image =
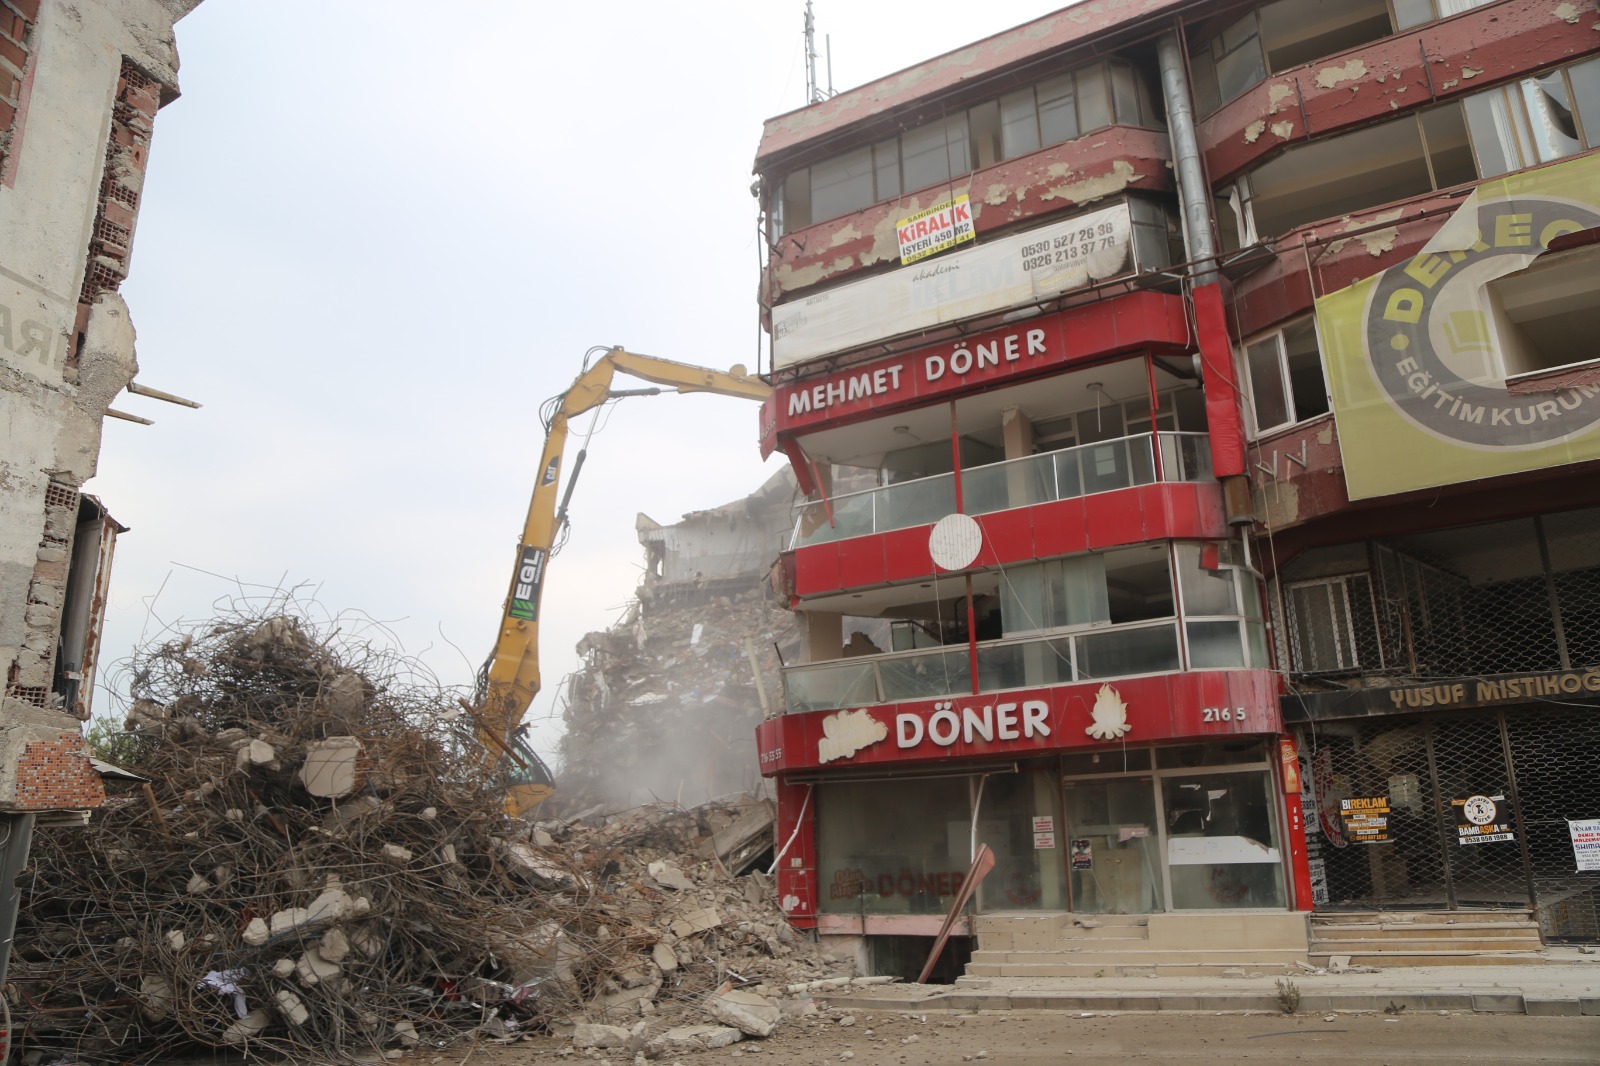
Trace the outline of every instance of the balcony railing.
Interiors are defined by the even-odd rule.
[[[1177,621],[1171,620],[1094,628],[1071,633],[983,642],[976,646],[981,691],[1042,686],[1177,671],[1180,665]],[[783,674],[789,713],[968,694],[972,693],[969,648],[963,644],[786,668]]]
[[[1152,440],[1160,439],[1162,482],[1204,482],[1214,479],[1206,433],[1163,432],[1154,435],[1143,433],[963,470],[961,477],[963,510],[971,516],[1155,483],[1157,479]],[[801,508],[791,546],[796,548],[930,524],[955,511],[955,475],[944,474],[808,503]]]

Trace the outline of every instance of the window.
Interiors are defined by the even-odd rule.
[[[1600,146],[1600,59],[1592,59],[1384,123],[1293,147],[1228,188],[1226,211],[1219,204],[1219,224],[1231,220],[1239,232],[1224,235],[1224,246],[1274,237],[1302,225],[1506,173]]]
[[[1330,408],[1313,318],[1305,318],[1248,345],[1244,354],[1255,429],[1259,434],[1326,414]]]
[[[1164,123],[1152,81],[1142,67],[1124,59],[1101,61],[974,106],[791,173],[783,180],[772,208],[775,231],[788,232],[968,174],[975,169],[1066,141],[1113,124],[1158,127]]]
[[[1386,0],[1279,0],[1242,16],[1205,40],[1191,58],[1196,106],[1205,113],[1238,96],[1271,74],[1390,35],[1392,22]]]
[[[1290,618],[1290,651],[1295,673],[1334,673],[1355,671],[1363,666],[1358,652],[1357,633],[1358,624],[1365,634],[1376,629],[1372,616],[1371,583],[1367,574],[1354,574],[1288,585],[1285,590]]]
[[[1595,299],[1596,278],[1600,265],[1600,249],[1590,247],[1563,253],[1542,255],[1526,269],[1488,283],[1484,291],[1497,340],[1505,378],[1538,373],[1595,359],[1593,338],[1600,336],[1600,304]]]
[[[1397,28],[1404,29],[1451,16],[1491,2],[1493,0],[1392,0]]]
[[[1005,635],[1089,626],[1116,624],[1174,617],[1174,600],[1166,546],[1155,544],[1068,557],[1008,569],[1000,587],[1002,628]]]
[[[1154,127],[1163,122],[1149,78],[1131,63],[1115,59],[1052,78],[1000,98],[1001,158],[1009,159],[1074,138],[1112,124]]]
[[[1464,104],[1479,173],[1484,177],[1495,176],[1581,152],[1600,143],[1600,58],[1500,86],[1467,98]]]

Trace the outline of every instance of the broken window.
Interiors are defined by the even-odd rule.
[[[1273,237],[1305,224],[1460,185],[1561,158],[1600,145],[1600,59],[1593,59],[1475,94],[1460,103],[1445,104],[1370,127],[1296,146],[1253,171],[1227,190],[1231,210],[1218,212],[1219,226],[1235,220],[1242,245],[1259,237]]]
[[[1330,406],[1313,319],[1308,317],[1245,346],[1245,366],[1256,433],[1261,434],[1328,413]]]
[[[1484,177],[1495,176],[1575,154],[1600,144],[1600,58],[1500,86],[1466,98],[1464,105],[1479,173]]]
[[[1509,378],[1593,361],[1593,338],[1600,335],[1600,304],[1595,301],[1597,271],[1600,267],[1600,250],[1592,246],[1563,254],[1543,255],[1527,268],[1486,285],[1488,309],[1498,339],[1504,375]]]
[[[1313,141],[1288,150],[1252,172],[1240,187],[1240,209],[1247,215],[1246,228],[1251,236],[1272,237],[1312,222],[1470,182],[1477,177],[1459,104],[1452,103],[1352,132]]]
[[[1214,109],[1275,73],[1388,36],[1393,29],[1387,0],[1277,0],[1229,23],[1204,40],[1191,58],[1196,107],[1203,113]]]
[[[1299,673],[1335,673],[1358,670],[1361,666],[1355,622],[1359,617],[1372,629],[1371,583],[1368,574],[1362,573],[1286,585],[1285,592],[1290,619],[1290,641],[1294,672]]]

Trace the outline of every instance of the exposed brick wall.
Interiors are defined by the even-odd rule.
[[[14,800],[11,810],[76,810],[97,808],[106,801],[103,782],[88,759],[84,738],[77,733],[62,733],[57,741],[35,741],[28,743],[18,765]]]
[[[24,645],[6,680],[6,696],[35,706],[44,707],[50,704],[57,643],[71,551],[79,507],[79,494],[73,486],[52,480],[46,489],[43,531],[36,558],[35,569],[29,588],[25,619],[27,631]]]
[[[93,231],[87,251],[87,263],[79,301],[76,328],[68,360],[68,367],[75,367],[90,309],[101,294],[117,291],[128,272],[133,236],[155,115],[159,105],[161,84],[142,72],[124,56],[119,77]]]
[[[4,173],[21,104],[22,88],[27,64],[29,34],[38,15],[39,0],[0,0],[0,174]]]

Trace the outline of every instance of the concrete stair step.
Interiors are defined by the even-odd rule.
[[[1232,971],[1243,971],[1247,974],[1288,974],[1305,972],[1293,960],[1277,962],[1157,962],[1124,964],[1055,962],[1013,963],[969,963],[965,971],[966,976],[974,978],[993,977],[1056,977],[1079,978],[1110,977],[1203,977],[1220,978]]]
[[[1498,937],[1538,936],[1538,925],[1530,921],[1507,921],[1503,922],[1430,923],[1397,923],[1347,924],[1324,926],[1313,922],[1311,932],[1313,939],[1323,940],[1437,937],[1443,939],[1465,936],[1475,939]]]
[[[1310,954],[1425,954],[1437,951],[1484,952],[1538,952],[1543,945],[1537,934],[1515,938],[1477,938],[1465,937],[1444,939],[1427,937],[1411,938],[1340,939],[1336,940],[1313,939],[1310,946]]]
[[[1333,912],[1316,912],[1309,916],[1313,924],[1425,923],[1512,922],[1533,920],[1533,913],[1526,908],[1501,910],[1473,910]]]
[[[1176,950],[1122,949],[1118,950],[1036,951],[1019,950],[999,951],[978,950],[973,953],[972,962],[1004,964],[1065,963],[1091,963],[1107,965],[1148,965],[1162,962],[1205,963],[1218,962],[1230,965],[1246,965],[1306,958],[1304,950],[1259,948],[1223,948],[1216,949]]]
[[[1532,965],[1543,964],[1549,961],[1542,953],[1530,951],[1491,951],[1487,952],[1439,950],[1409,953],[1397,952],[1359,953],[1339,952],[1325,953],[1313,950],[1309,957],[1312,965],[1322,967],[1329,966],[1330,954],[1350,955],[1350,965],[1386,968],[1440,966],[1473,966]]]

